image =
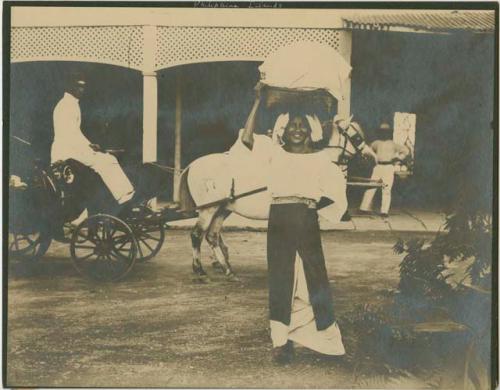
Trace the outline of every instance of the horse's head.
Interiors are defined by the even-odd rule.
[[[350,125],[350,127],[354,128],[352,129],[359,134],[363,140],[366,140],[366,136],[361,126],[358,122],[351,122]]]
[[[365,135],[359,123],[342,118],[337,115],[328,125],[331,130],[331,135],[328,147],[329,148],[332,160],[339,165],[344,166],[364,149],[366,145],[365,140]]]
[[[334,122],[340,134],[346,137],[347,139],[352,145],[355,148],[356,152],[360,152],[366,144],[365,141],[365,135],[359,123],[341,119],[336,122]]]

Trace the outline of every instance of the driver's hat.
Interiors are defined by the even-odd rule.
[[[70,85],[78,85],[85,86],[86,82],[86,78],[84,73],[80,71],[73,71],[68,74],[67,80],[67,84]]]

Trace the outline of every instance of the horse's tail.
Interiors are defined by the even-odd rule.
[[[195,210],[196,204],[190,192],[188,183],[189,167],[188,167],[181,173],[180,183],[178,193],[178,197],[180,210],[188,211]]]

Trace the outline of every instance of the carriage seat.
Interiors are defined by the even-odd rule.
[[[91,215],[100,212],[112,214],[116,202],[110,191],[99,174],[91,168],[77,160],[73,159],[55,161],[50,167],[49,176],[57,202],[61,208],[65,222],[70,221],[78,217],[86,207]]]
[[[50,183],[54,193],[59,197],[75,196],[84,198],[93,196],[103,192],[109,192],[102,179],[93,169],[74,159],[55,161],[51,166],[49,171]]]

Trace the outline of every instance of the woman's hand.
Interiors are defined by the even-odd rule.
[[[259,81],[255,86],[254,88],[256,95],[256,100],[259,100],[264,97],[262,96],[264,95],[267,88],[266,84],[263,83]]]

